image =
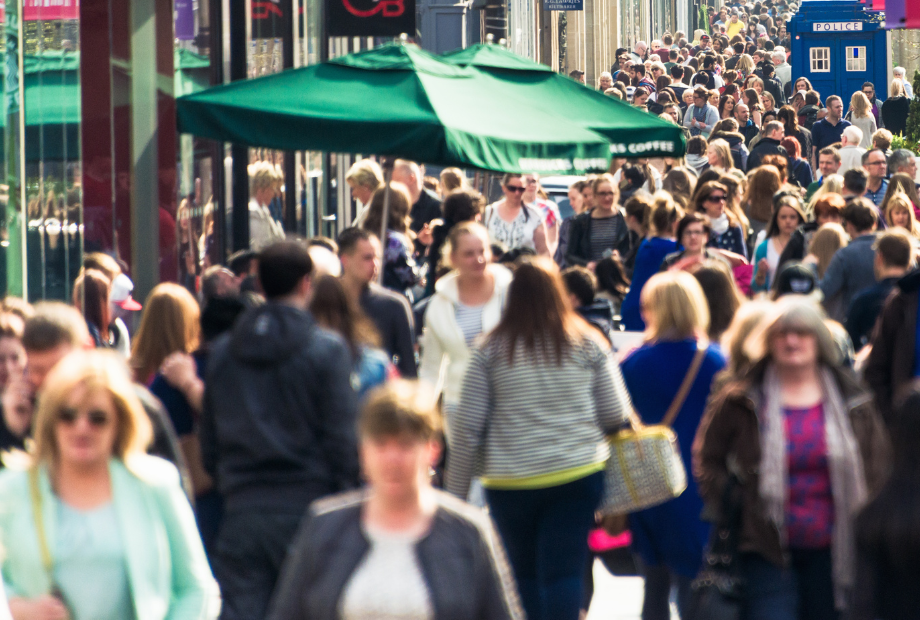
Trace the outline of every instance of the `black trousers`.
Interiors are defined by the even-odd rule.
[[[303,512],[274,512],[262,510],[238,511],[225,513],[217,538],[215,556],[213,560],[215,575],[220,587],[222,599],[221,620],[252,620],[264,618],[284,561],[298,529]]]

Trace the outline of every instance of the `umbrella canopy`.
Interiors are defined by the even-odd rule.
[[[469,167],[502,172],[580,173],[591,170],[606,170],[610,160],[608,139],[567,119],[562,113],[535,106],[528,98],[483,71],[449,64],[416,46],[396,43],[319,64],[216,87],[177,99],[179,131],[223,141],[284,150],[308,150],[397,156],[432,164]]]
[[[680,127],[595,90],[553,71],[548,67],[521,57],[496,44],[484,43],[450,52],[441,57],[447,62],[459,66],[473,66],[512,86],[536,106],[546,111],[562,114],[570,121],[604,136],[610,141],[613,155],[625,157],[680,157],[686,151],[686,140]]]

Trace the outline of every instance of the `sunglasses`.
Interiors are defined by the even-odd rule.
[[[110,423],[111,416],[107,412],[96,409],[88,411],[85,415],[90,425],[95,428],[102,428],[106,426]],[[58,415],[58,421],[69,426],[75,424],[81,416],[79,412],[73,408],[65,408],[60,411]]]
[[[708,202],[721,202],[726,200],[726,196],[724,195],[708,195],[705,200]]]
[[[507,191],[518,193],[523,193],[526,189],[522,186],[508,186],[506,185],[505,187]]]

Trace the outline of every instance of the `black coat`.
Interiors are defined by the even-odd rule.
[[[500,540],[488,517],[482,511],[437,491],[438,505],[429,530],[415,545],[415,554],[430,597],[434,617],[443,620],[523,620],[524,616]],[[268,620],[333,620],[340,617],[339,606],[348,582],[372,547],[362,527],[361,516],[366,497],[365,492],[355,492],[322,500],[313,505],[305,517],[283,567],[267,616]]]
[[[781,146],[779,141],[771,138],[764,137],[753,147],[748,158],[747,171],[751,171],[761,165],[762,159],[768,155],[781,155],[788,159],[788,154],[785,149]]]
[[[592,222],[591,211],[578,215],[572,222],[569,234],[568,248],[566,255],[566,264],[570,266],[579,265],[584,266],[591,262],[591,230]],[[617,250],[622,257],[629,251],[629,237],[625,219],[622,213],[617,211],[614,216],[617,220],[617,230],[614,245],[610,250]]]
[[[910,104],[910,99],[906,97],[892,97],[885,101],[881,107],[881,115],[885,127],[895,135],[902,134],[905,130]]]
[[[357,398],[351,383],[353,367],[350,351],[341,337],[318,326],[308,312],[292,306],[271,302],[249,310],[239,318],[232,332],[219,338],[209,356],[203,409],[199,433],[204,467],[215,479],[228,509],[286,510],[296,515],[317,498],[358,486]]]

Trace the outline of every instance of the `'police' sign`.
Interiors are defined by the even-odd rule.
[[[813,32],[842,32],[863,31],[863,22],[817,22],[813,24]]]

